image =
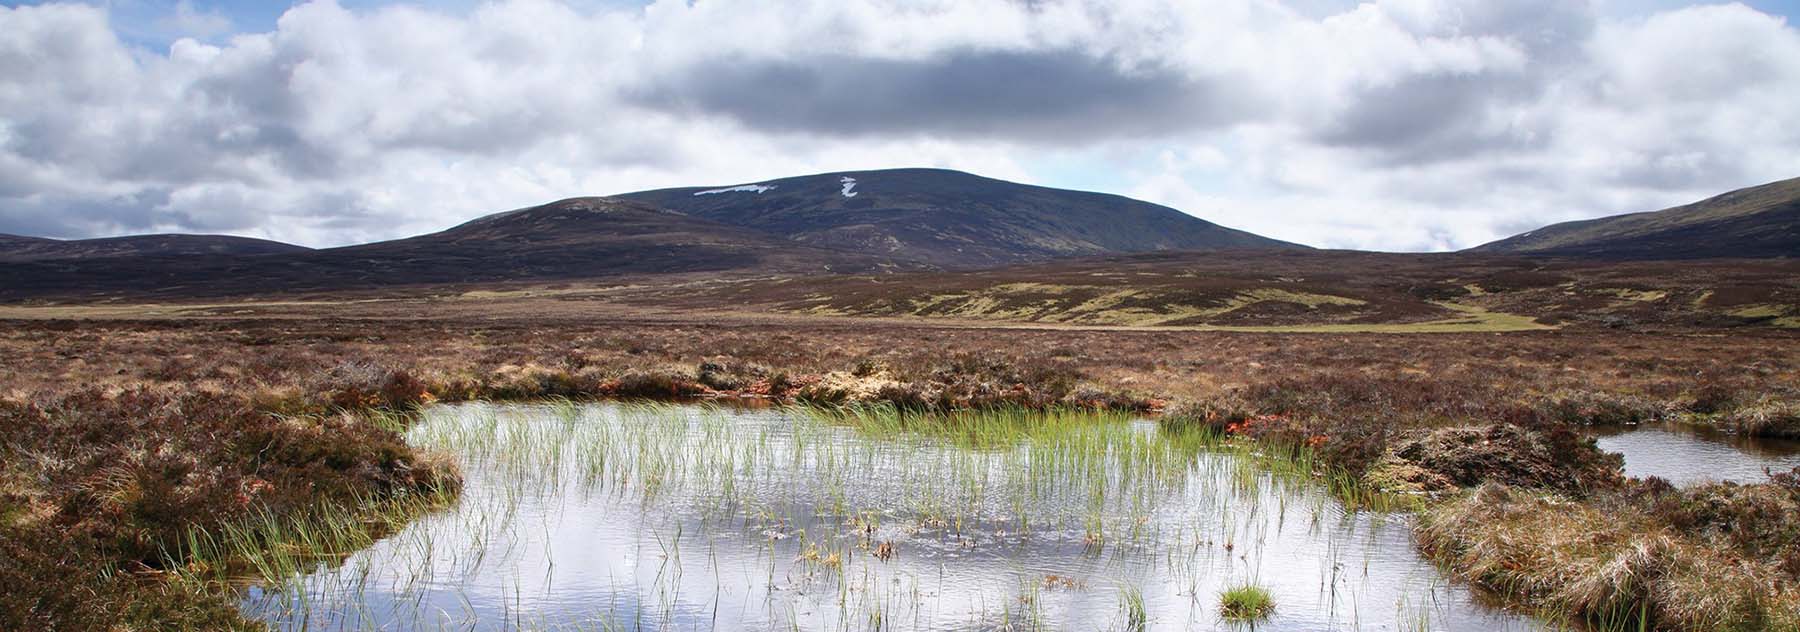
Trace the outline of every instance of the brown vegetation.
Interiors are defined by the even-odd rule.
[[[1770,600],[1793,605],[1795,535],[1795,497],[1784,483],[1661,491],[1616,480],[1617,463],[1568,431],[1570,423],[1619,423],[1676,416],[1741,421],[1741,427],[1791,428],[1794,397],[1800,390],[1800,345],[1780,331],[1735,337],[1563,332],[1415,335],[1000,329],[823,319],[583,315],[573,312],[400,319],[383,304],[362,317],[125,321],[11,321],[0,333],[0,457],[0,601],[0,629],[85,628],[206,613],[228,622],[234,614],[212,595],[178,594],[156,579],[184,529],[226,521],[255,505],[297,511],[309,504],[444,484],[444,469],[356,411],[406,408],[430,400],[675,397],[769,398],[829,403],[882,401],[920,409],[1000,406],[1168,409],[1169,423],[1200,423],[1247,438],[1307,450],[1328,466],[1394,489],[1444,490],[1486,485],[1472,496],[1448,492],[1421,532],[1431,551],[1469,579],[1526,599],[1549,599],[1594,613],[1618,604],[1583,606],[1570,579],[1619,560],[1618,547],[1636,547],[1676,578],[1696,577],[1723,587],[1762,581]],[[1665,627],[1742,608],[1678,605],[1689,588],[1619,593],[1624,604],[1653,604],[1655,622]],[[1566,560],[1547,576],[1524,579],[1490,572],[1495,560]],[[1564,529],[1587,529],[1583,538],[1522,538]],[[337,306],[340,316],[358,316],[355,306]]]

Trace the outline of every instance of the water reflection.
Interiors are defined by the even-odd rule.
[[[340,564],[246,596],[244,609],[281,629],[592,629],[821,630],[1134,629],[1136,596],[1140,595],[1145,629],[1239,629],[1217,617],[1219,592],[1249,582],[1270,589],[1279,605],[1266,630],[1536,630],[1532,620],[1482,606],[1413,551],[1407,516],[1346,510],[1314,485],[1273,476],[1242,457],[1119,418],[1021,427],[984,423],[948,432],[874,431],[789,411],[726,411],[697,407],[467,405],[432,409],[408,440],[453,451],[464,459],[465,491],[455,508],[422,519]]]
[[[1587,432],[1596,437],[1600,449],[1625,455],[1625,475],[1636,477],[1659,476],[1679,486],[1712,481],[1755,483],[1767,480],[1765,469],[1778,472],[1800,467],[1800,442],[1749,437],[1678,425],[1671,424],[1589,428]]]

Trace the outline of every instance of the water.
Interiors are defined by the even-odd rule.
[[[408,440],[461,455],[466,483],[455,507],[426,517],[340,563],[246,595],[241,608],[281,629],[381,629],[976,630],[1034,628],[1081,630],[1249,630],[1218,617],[1218,594],[1245,582],[1270,589],[1278,606],[1261,630],[1524,630],[1542,627],[1530,619],[1483,606],[1466,587],[1451,584],[1412,548],[1407,515],[1348,511],[1312,482],[1274,475],[1248,457],[1125,419],[990,426],[965,432],[918,432],[842,425],[790,411],[737,412],[695,407],[465,405],[430,409]],[[1142,616],[1129,604],[1141,595]]]
[[[1678,486],[1717,481],[1755,483],[1767,481],[1766,469],[1777,472],[1787,471],[1800,466],[1800,442],[1747,437],[1676,425],[1639,425],[1622,427],[1597,427],[1589,429],[1601,449],[1625,455],[1625,475],[1636,477],[1659,476]]]

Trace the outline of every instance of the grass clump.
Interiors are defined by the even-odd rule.
[[[1125,624],[1124,629],[1128,632],[1142,632],[1148,628],[1148,617],[1144,599],[1141,589],[1129,586],[1122,589],[1120,597],[1121,601],[1120,606],[1125,618]]]
[[[1220,602],[1221,615],[1228,620],[1241,621],[1253,621],[1268,617],[1274,610],[1275,604],[1272,594],[1266,588],[1247,584],[1229,588],[1221,593]]]
[[[1446,502],[1424,513],[1415,532],[1421,547],[1463,579],[1538,605],[1549,617],[1581,622],[1596,630],[1800,630],[1800,614],[1792,606],[1799,595],[1793,575],[1776,560],[1752,555],[1765,542],[1735,543],[1721,516],[1697,516],[1692,505],[1712,503],[1729,489],[1674,490],[1652,480],[1635,491],[1576,501],[1491,483],[1458,500]]]

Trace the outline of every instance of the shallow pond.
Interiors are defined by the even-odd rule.
[[[1756,483],[1768,480],[1764,469],[1777,472],[1788,471],[1800,466],[1800,442],[1747,437],[1673,424],[1614,427],[1595,427],[1588,430],[1601,449],[1625,455],[1625,475],[1636,477],[1659,476],[1678,486],[1713,481]]]
[[[923,423],[881,414],[848,421],[796,410],[734,411],[704,407],[596,405],[524,406],[465,405],[433,408],[409,432],[409,441],[459,455],[467,483],[455,507],[426,516],[343,561],[247,594],[241,608],[281,629],[713,629],[730,630],[1247,629],[1219,619],[1219,592],[1242,583],[1267,587],[1278,606],[1262,630],[1521,630],[1541,627],[1531,619],[1482,606],[1467,588],[1451,584],[1412,549],[1407,515],[1348,511],[1313,482],[1263,468],[1252,456],[1120,416],[975,415]]]

